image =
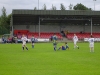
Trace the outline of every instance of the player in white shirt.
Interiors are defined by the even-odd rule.
[[[91,34],[91,36],[88,41],[89,41],[90,52],[94,52],[94,38],[92,36]]]
[[[74,49],[76,48],[80,49],[79,48],[78,44],[77,46],[78,38],[75,33],[73,39],[74,45]]]
[[[24,34],[21,39],[22,43],[22,47],[24,51],[24,47],[25,47],[27,51],[28,49],[26,45],[27,37],[26,38]]]

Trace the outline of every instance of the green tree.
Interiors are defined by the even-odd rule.
[[[66,10],[65,6],[61,3],[60,6],[61,11],[62,10]]]
[[[6,24],[7,17],[6,12],[6,10],[4,6],[2,9],[2,13],[0,19],[0,24],[1,26],[5,26]]]
[[[0,34],[10,33],[9,32],[9,26],[11,26],[7,23],[7,19],[6,10],[4,6],[2,9],[2,13],[0,17]]]
[[[56,6],[55,5],[54,7],[52,3],[52,8],[51,10],[56,10]]]
[[[46,10],[47,8],[45,4],[43,6],[43,10]]]
[[[10,26],[11,18],[12,14],[9,14],[7,17],[7,27],[6,27],[10,32]]]
[[[73,4],[70,4],[69,6],[69,10],[72,10],[73,8]]]
[[[80,3],[78,4],[77,4],[72,8],[75,10],[91,10],[91,8],[89,8]]]
[[[37,10],[36,6],[35,8],[34,6],[34,10]]]

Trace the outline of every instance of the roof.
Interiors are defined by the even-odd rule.
[[[22,25],[28,24],[26,25],[30,24],[38,24],[39,22],[39,17],[40,19],[41,24],[45,24],[49,23],[47,24],[54,23],[62,23],[69,24],[67,23],[80,24],[87,24],[85,23],[89,24],[91,23],[90,21],[92,17],[93,24],[100,24],[100,11],[96,11],[84,10],[31,10],[19,9],[21,10],[17,9],[14,9],[12,12],[13,24],[15,25],[19,25],[17,24]]]

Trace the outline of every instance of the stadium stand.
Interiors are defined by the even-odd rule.
[[[14,30],[14,35],[17,35],[18,39],[20,39],[24,33],[26,35],[29,40],[32,36],[33,34],[35,38],[51,38],[51,36],[55,35],[53,34],[55,33],[57,35],[58,39],[62,39],[62,37],[60,33],[56,32],[57,33],[53,32],[42,32],[40,33],[40,37],[39,37],[39,33],[37,32],[31,32],[27,30]]]
[[[49,38],[50,40],[51,36],[55,35],[53,34],[55,33],[57,35],[58,39],[62,40],[61,39],[63,38],[61,34],[62,33],[56,32],[57,33],[53,32],[42,32],[40,33],[40,37],[39,37],[39,33],[37,32],[31,32],[28,30],[14,30],[14,35],[18,35],[17,36],[19,40],[21,38],[23,34],[27,36],[27,37],[29,40],[32,36],[33,34],[35,38],[44,38],[45,39]],[[74,34],[76,34],[78,36],[79,40],[83,40],[85,38],[89,38],[91,33],[88,32],[86,33],[87,32],[83,33],[77,32],[73,33],[75,32],[71,32],[67,34],[66,33],[66,38],[67,36],[68,40],[71,40],[72,39]],[[96,32],[98,33],[92,33],[92,35],[96,38],[100,38],[100,33]]]
[[[12,12],[11,23],[12,28],[12,32],[15,32],[13,33],[19,37],[17,38],[21,38],[22,34],[24,34],[29,38],[31,38],[32,35],[35,35],[33,36],[40,39],[41,38],[51,38],[51,37],[55,32],[58,37],[58,38],[62,38],[63,35],[63,40],[65,40],[70,41],[67,39],[72,39],[74,33],[76,33],[76,34],[80,40],[85,38],[89,38],[90,37],[90,33],[91,31],[93,32],[93,36],[96,38],[100,38],[100,23],[99,18],[100,20],[100,15],[99,11],[89,11],[77,10],[79,11],[74,10],[74,11],[69,10],[63,11],[57,10],[55,11],[49,10],[43,11],[45,10],[19,10],[14,9]],[[84,33],[80,33],[80,31],[86,32]],[[62,33],[60,32],[63,31]]]

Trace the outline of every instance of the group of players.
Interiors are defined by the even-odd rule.
[[[54,50],[54,51],[59,50],[65,50],[69,49],[69,47],[66,41],[65,44],[64,44],[57,49],[57,41],[58,39],[55,33],[52,37],[53,44]],[[90,52],[94,52],[94,38],[91,36],[93,35],[91,35],[88,41],[89,42]],[[27,51],[28,49],[28,47],[26,45],[27,38],[24,34],[21,39],[22,41],[22,45],[23,51],[25,47]],[[76,48],[79,49],[79,46],[77,45],[78,39],[77,35],[75,33],[73,37],[74,49]],[[34,47],[35,38],[33,34],[32,36],[31,40],[32,46],[33,49]]]
[[[25,47],[27,51],[28,49],[28,47],[26,45],[27,37],[24,35],[22,35],[21,42],[22,40],[22,45],[23,51]],[[34,45],[35,39],[33,34],[31,39],[32,47],[33,49],[34,47]]]

